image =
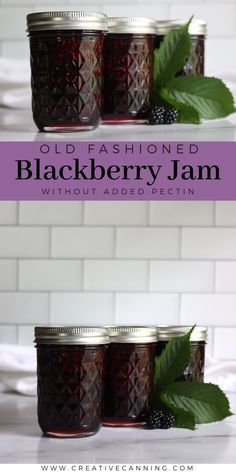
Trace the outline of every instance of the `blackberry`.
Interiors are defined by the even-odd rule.
[[[148,429],[168,429],[172,427],[174,423],[175,417],[174,413],[170,410],[164,409],[166,410],[155,409],[149,413],[148,418],[147,416],[146,427]]]
[[[163,123],[166,124],[171,124],[175,123],[178,117],[178,111],[174,108],[169,108],[171,109],[166,109],[163,116]]]
[[[164,122],[164,117],[165,109],[162,107],[156,106],[152,106],[148,111],[146,117],[149,125],[154,125],[163,124]]]

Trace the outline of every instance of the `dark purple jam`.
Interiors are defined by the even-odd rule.
[[[204,382],[204,374],[205,352],[205,341],[192,341],[191,344],[192,352],[191,359],[180,378],[177,380],[184,380],[200,382]],[[165,348],[168,341],[158,341],[157,346],[157,355],[160,355],[164,348]]]
[[[40,131],[68,131],[87,130],[95,128],[99,123],[101,112],[102,78],[103,74],[103,46],[104,36],[102,32],[97,32],[73,30],[63,31],[42,31],[30,33],[31,69],[32,101],[33,117],[36,125]]]
[[[149,410],[152,385],[154,362],[154,358],[156,350],[156,343],[138,344],[113,343],[109,345],[107,352],[106,373],[105,394],[104,401],[103,424],[107,426],[132,426],[145,423],[148,410]]]
[[[191,35],[192,44],[191,53],[184,66],[176,75],[189,76],[195,75],[200,76],[204,76],[204,61],[205,39],[205,35]],[[163,35],[158,35],[156,39],[155,47],[159,48],[162,41],[163,41],[164,37]]]
[[[89,345],[85,346],[71,345],[51,345],[43,344],[37,346],[37,359],[38,365],[37,369],[38,379],[38,419],[40,427],[45,435],[56,437],[80,437],[93,435],[99,430],[101,423],[101,413],[103,392],[104,376],[104,358],[106,349],[104,345]]]
[[[102,117],[104,122],[111,123],[134,122],[142,120],[139,115],[139,112],[150,104],[150,93],[152,85],[153,69],[153,59],[154,37],[150,34],[145,35],[121,34],[108,34],[105,40],[105,49],[104,86],[104,96]]]

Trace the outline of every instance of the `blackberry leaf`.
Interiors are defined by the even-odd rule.
[[[189,341],[192,332],[195,326],[195,324],[190,331],[186,334],[182,336],[173,338],[167,343],[166,348],[162,351],[161,356],[155,357],[154,380],[154,391],[162,390],[176,380],[183,372],[191,357],[191,346]]]
[[[180,428],[184,428],[192,430],[196,430],[196,423],[195,418],[193,414],[181,408],[176,407],[173,403],[169,402],[166,398],[163,398],[164,402],[165,405],[174,412],[175,416],[174,427]]]
[[[169,80],[173,78],[178,71],[185,65],[186,59],[190,54],[191,50],[191,40],[190,36],[188,32],[189,24],[191,23],[192,17],[185,25],[175,30],[169,32],[165,37],[154,57],[154,86],[159,87],[166,84]]]
[[[178,110],[179,114],[177,120],[178,123],[185,123],[200,124],[201,122],[200,116],[198,111],[193,107],[185,103],[182,103],[178,101],[172,97],[170,97],[166,89],[164,88],[160,91],[160,95],[164,101],[165,100],[168,104],[173,106]]]
[[[167,387],[164,392],[161,393],[161,400],[165,403],[174,407],[182,409],[194,416],[195,420],[197,424],[214,422],[222,420],[227,417],[232,415],[230,408],[229,402],[226,396],[217,385],[204,383],[190,382],[175,382]]]
[[[232,94],[222,81],[213,77],[189,76],[183,76],[179,77],[175,77],[166,84],[165,89],[168,96],[178,102],[186,104],[196,109],[200,117],[206,119],[212,120],[210,119],[222,118],[236,111]]]

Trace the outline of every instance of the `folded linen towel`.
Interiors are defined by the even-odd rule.
[[[205,371],[205,382],[215,383],[215,384],[219,385],[222,390],[226,392],[236,392],[236,361],[218,361],[215,359],[207,358],[207,365]]]
[[[26,395],[36,395],[36,361],[35,350],[33,346],[22,346],[16,345],[0,344],[0,391],[11,390]]]
[[[13,59],[0,58],[0,106],[8,107],[13,108],[29,108],[31,104],[30,77],[30,66],[29,61]]]

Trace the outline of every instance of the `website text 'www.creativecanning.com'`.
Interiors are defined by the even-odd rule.
[[[163,465],[165,464],[159,465],[90,465],[66,465],[59,464],[55,465],[41,465],[41,471],[44,472],[195,472],[194,465],[186,465],[188,464],[180,465],[181,464],[175,465]]]

